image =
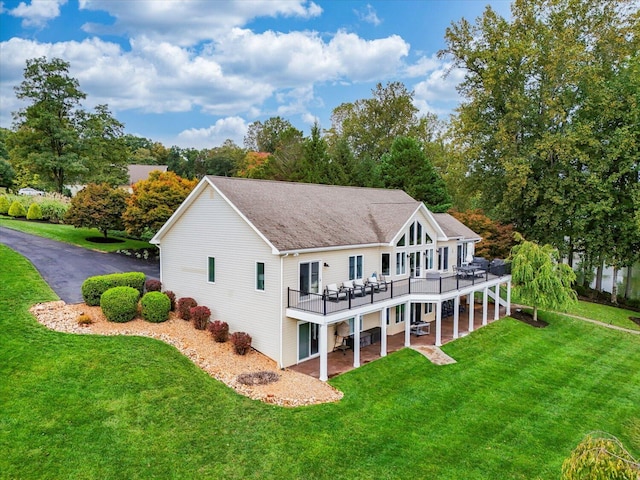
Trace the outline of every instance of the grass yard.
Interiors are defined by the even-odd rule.
[[[96,229],[80,228],[76,228],[70,225],[66,225],[19,220],[4,216],[0,216],[0,226],[59,241],[80,246],[85,248],[107,252],[113,252],[123,249],[138,249],[154,247],[147,242],[118,237],[112,237],[122,239],[124,242],[116,243],[98,243],[85,240],[90,237],[103,237],[102,233]]]
[[[31,304],[56,298],[25,258],[0,244],[0,478],[146,479],[151,478],[367,479],[406,478],[456,479],[558,479],[562,461],[588,431],[603,430],[618,436],[637,458],[640,453],[640,337],[556,315],[542,314],[551,326],[538,330],[510,318],[497,322],[443,347],[459,363],[438,368],[410,349],[401,351],[332,380],[332,384],[346,393],[344,399],[336,404],[288,409],[267,405],[242,397],[205,374],[169,345],[147,338],[68,335],[45,330],[27,311]]]

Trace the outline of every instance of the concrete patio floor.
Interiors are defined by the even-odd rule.
[[[344,351],[334,351],[328,353],[328,378],[333,377],[354,369],[353,363],[354,353],[352,349]],[[319,356],[287,368],[319,379],[320,371],[320,360]],[[377,343],[360,348],[360,363],[363,365],[380,358],[381,343]],[[412,333],[410,339],[411,346],[435,345],[435,321],[433,321],[430,330],[430,334],[418,336]],[[391,353],[404,348],[405,332],[387,336],[387,353]],[[448,343],[453,340],[453,315],[442,319],[442,344]],[[469,332],[468,312],[462,312],[459,316],[459,337],[466,336]],[[482,304],[476,304],[474,311],[474,331],[482,327]],[[494,307],[490,304],[488,319],[488,323],[494,323]],[[499,318],[506,316],[506,308],[500,307]]]

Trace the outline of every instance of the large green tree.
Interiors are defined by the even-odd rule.
[[[402,189],[412,197],[423,202],[432,212],[444,212],[451,207],[451,198],[448,193],[444,182],[427,157],[421,144],[413,138],[399,136],[395,138],[389,152],[383,155],[380,164],[380,169],[382,180],[386,188]]]
[[[593,213],[615,197],[633,198],[632,189],[624,189],[608,174],[623,157],[623,145],[631,146],[630,155],[637,155],[637,133],[632,116],[638,112],[635,77],[625,74],[639,46],[638,12],[631,0],[516,0],[512,5],[511,19],[504,19],[489,7],[474,25],[463,19],[446,30],[447,47],[440,53],[466,72],[465,80],[458,87],[464,99],[453,120],[454,141],[467,162],[472,186],[477,189],[479,205],[492,215],[510,223],[529,237],[562,249],[567,254],[571,245],[581,243],[592,254],[602,251],[603,245],[595,245],[596,240],[609,244],[618,240],[614,234],[593,234]],[[637,184],[637,160],[629,179]],[[628,85],[627,94],[614,95],[622,86]],[[605,188],[594,196],[594,184]]]
[[[78,228],[96,228],[108,239],[108,230],[120,230],[124,229],[123,215],[127,206],[128,193],[120,188],[114,188],[106,183],[96,184],[91,183],[87,185],[73,197],[69,208],[65,216],[65,222]]]

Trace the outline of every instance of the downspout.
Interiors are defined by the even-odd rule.
[[[283,267],[284,257],[288,256],[288,254],[283,255],[285,256],[280,255],[280,299],[281,297],[280,304],[279,333],[279,368],[283,369],[283,317],[284,316],[282,296],[284,294],[283,277]]]

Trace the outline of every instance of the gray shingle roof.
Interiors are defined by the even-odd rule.
[[[146,180],[151,172],[157,170],[162,172],[166,172],[168,167],[167,165],[148,165],[130,164],[128,166],[129,184],[134,184],[141,180]]]
[[[285,251],[344,246],[389,243],[421,204],[401,190],[393,190],[296,183],[223,177],[208,176],[207,180],[216,186],[279,251]]]
[[[468,240],[481,240],[480,236],[454,217],[446,213],[434,213],[433,215],[436,220],[445,233],[450,238],[460,238]]]

